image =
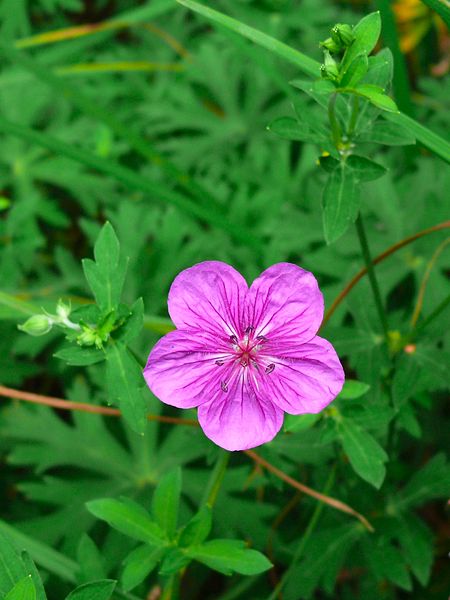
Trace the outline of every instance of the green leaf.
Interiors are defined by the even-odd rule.
[[[400,509],[411,508],[422,504],[436,498],[445,498],[450,496],[450,466],[447,462],[444,454],[437,454],[421,469],[415,473],[409,482],[398,495],[395,505]]]
[[[347,379],[344,383],[343,387],[338,397],[345,400],[350,400],[359,398],[367,393],[370,388],[369,384],[359,381],[355,380]]]
[[[151,545],[160,546],[165,544],[164,533],[160,528],[151,518],[142,506],[128,499],[124,500],[110,499],[99,499],[91,501],[86,504],[89,512],[98,518],[107,522],[110,526],[124,534],[137,540],[145,542]]]
[[[362,181],[371,181],[383,176],[388,171],[385,167],[365,157],[356,155],[350,155],[347,160],[347,164],[353,171],[357,180]]]
[[[443,20],[447,26],[448,29],[450,29],[450,7],[446,0],[422,0],[427,6],[438,13],[438,14]]]
[[[142,373],[134,358],[130,354],[126,346],[125,347],[121,341],[108,345],[106,372],[110,401],[118,404],[129,426],[137,433],[143,433],[145,429],[146,423],[147,405],[140,388],[143,382]]]
[[[286,413],[283,425],[283,430],[292,432],[297,431],[308,429],[314,425],[320,417],[319,415],[315,414],[291,415],[287,414]]]
[[[353,33],[355,37],[354,41],[347,49],[344,55],[341,65],[341,69],[345,72],[350,64],[354,61],[356,57],[362,53],[369,55],[374,48],[377,42],[381,32],[381,22],[380,13],[377,11],[362,18],[353,29]]]
[[[367,53],[363,52],[355,57],[345,70],[342,73],[339,85],[343,87],[352,87],[358,84],[360,80],[364,77],[368,70],[369,63]]]
[[[430,578],[434,555],[433,535],[424,523],[414,515],[410,514],[405,514],[397,521],[398,531],[398,538],[406,559],[410,566],[411,570],[422,586],[426,586]]]
[[[144,307],[143,298],[138,298],[131,307],[131,313],[122,326],[114,334],[114,338],[121,341],[126,344],[127,344],[139,335],[144,325]]]
[[[36,600],[47,600],[47,598],[43,584],[39,573],[34,563],[27,552],[23,551],[21,554],[21,557],[26,570],[31,576],[33,581],[36,592]]]
[[[147,545],[136,547],[124,560],[124,568],[121,577],[121,585],[125,591],[130,591],[142,582],[154,569],[166,551],[165,548],[158,548],[154,549]]]
[[[36,600],[36,591],[31,575],[28,575],[15,584],[13,588],[6,594],[4,600]]]
[[[399,112],[397,107],[393,99],[386,95],[381,87],[375,85],[369,84],[362,84],[357,86],[353,89],[354,93],[355,93],[367,99],[375,106],[385,111],[394,112]]]
[[[173,575],[178,572],[189,564],[192,559],[181,549],[176,547],[170,549],[166,554],[163,559],[162,564],[159,571],[160,575],[165,576]]]
[[[208,538],[212,527],[212,511],[209,506],[205,505],[197,512],[182,530],[179,539],[179,545],[183,547],[187,547],[200,544]]]
[[[231,575],[234,572],[246,575],[256,575],[269,569],[273,566],[264,555],[257,551],[246,548],[244,542],[238,540],[216,539],[197,546],[193,546],[186,550],[187,555],[211,568],[227,575]]]
[[[369,142],[393,146],[411,145],[416,143],[416,138],[403,126],[392,122],[380,121],[376,121],[370,130],[358,136],[358,140],[362,142]]]
[[[359,209],[360,198],[353,170],[346,166],[345,162],[341,161],[334,171],[330,175],[324,189],[322,201],[323,207],[323,217],[324,233],[327,244],[331,244],[341,237],[346,231],[351,223],[356,219]]]
[[[99,363],[106,359],[106,355],[105,352],[94,347],[81,347],[72,344],[63,348],[54,354],[54,357],[62,360],[71,366],[88,366]]]
[[[339,423],[339,431],[343,447],[355,472],[363,479],[378,489],[380,488],[385,476],[386,470],[384,464],[388,459],[387,454],[374,438],[350,419],[342,419]]]
[[[83,534],[80,539],[77,549],[77,557],[80,568],[80,571],[78,577],[78,583],[86,583],[98,579],[106,579],[106,574],[101,554],[93,540],[87,535],[87,534]]]
[[[69,594],[66,598],[66,600],[109,600],[111,597],[117,582],[110,580],[100,580],[84,584],[78,587]]]
[[[181,468],[177,467],[176,469],[168,473],[161,478],[155,490],[152,501],[152,513],[155,520],[168,537],[172,539],[175,533],[176,529],[182,482]]]
[[[119,242],[113,228],[108,221],[101,230],[96,242],[94,249],[95,262],[89,259],[85,259],[82,261],[84,273],[98,305],[103,313],[107,313],[118,308],[126,273],[126,261],[120,261],[120,249]]]
[[[289,117],[280,117],[273,121],[268,127],[269,131],[274,133],[285,139],[299,141],[316,143],[319,142],[318,136],[316,132],[311,131],[307,125]]]

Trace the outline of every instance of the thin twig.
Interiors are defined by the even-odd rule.
[[[51,397],[23,391],[0,385],[0,397],[7,397],[53,407],[65,410],[76,410],[108,416],[114,416],[119,417],[122,416],[121,410],[84,403],[68,401],[60,398]],[[259,464],[293,487],[316,499],[329,505],[336,509],[356,517],[370,531],[375,531],[366,518],[346,504],[340,501],[322,494],[295,480],[251,450],[247,450],[243,452],[252,459],[255,463]],[[151,420],[178,425],[199,426],[195,420],[161,416],[157,415],[147,415],[148,420]]]
[[[411,327],[414,328],[415,327],[421,311],[426,288],[430,274],[438,258],[448,244],[450,244],[450,237],[442,242],[437,248],[428,264],[420,286],[417,300],[416,304],[411,320]]]
[[[418,239],[427,235],[450,227],[450,221],[446,221],[421,231],[402,240],[393,245],[373,259],[373,266],[381,262],[397,251]],[[363,268],[352,278],[336,298],[328,310],[325,314],[321,327],[324,327],[340,304],[357,283],[358,283],[367,272],[367,268]]]
[[[351,515],[355,517],[363,524],[365,528],[373,533],[374,529],[365,517],[346,504],[334,498],[325,495],[297,481],[270,463],[252,450],[246,450],[245,452],[253,461],[258,463],[272,473],[296,489],[318,500],[327,504],[340,511]]]

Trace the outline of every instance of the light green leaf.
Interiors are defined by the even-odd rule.
[[[165,552],[165,548],[152,548],[147,545],[136,547],[128,556],[124,562],[124,567],[121,578],[121,585],[125,591],[130,591],[142,582],[156,566]]]
[[[171,540],[175,534],[177,522],[182,480],[181,468],[177,468],[163,476],[159,482],[155,490],[152,501],[152,513],[155,520],[161,528]]]
[[[353,31],[355,38],[353,42],[347,49],[344,55],[341,65],[341,69],[345,72],[349,65],[354,61],[356,57],[362,53],[369,55],[374,48],[380,35],[381,29],[381,22],[380,13],[377,11],[362,18],[353,29]]]
[[[13,588],[6,594],[4,600],[36,600],[36,591],[31,575],[28,575],[15,584]]]
[[[357,94],[367,99],[375,106],[385,111],[394,112],[399,112],[397,107],[393,99],[388,96],[384,93],[383,89],[378,86],[370,84],[362,84],[355,87],[353,91]]]
[[[273,566],[264,555],[257,551],[246,548],[244,542],[238,540],[220,539],[216,539],[197,546],[193,546],[186,550],[187,555],[211,568],[227,575],[231,575],[234,572],[246,575],[256,575],[269,569]]]
[[[350,419],[342,419],[339,424],[339,432],[344,450],[348,457],[351,465],[357,474],[363,479],[375,487],[379,489],[384,479],[386,471],[384,464],[388,459],[387,454],[374,438],[374,437],[365,431]]]
[[[358,84],[367,72],[369,64],[368,59],[367,53],[363,52],[355,57],[345,70],[342,73],[340,81],[340,85],[343,87],[352,87]]]
[[[292,432],[297,431],[308,429],[314,425],[314,424],[321,416],[315,414],[292,415],[286,414],[284,419],[283,430]]]
[[[356,399],[366,394],[370,388],[369,384],[359,381],[355,380],[347,379],[344,384],[342,389],[339,395],[339,398],[346,400]]]
[[[69,594],[66,598],[66,600],[109,600],[111,597],[117,582],[110,580],[100,580],[84,584],[78,587]]]
[[[323,217],[324,233],[327,244],[331,244],[338,239],[345,233],[351,222],[355,220],[359,211],[359,206],[360,198],[353,170],[346,166],[345,162],[341,161],[334,171],[330,175],[324,189],[322,201],[323,207]]]
[[[86,504],[88,511],[98,518],[107,522],[110,526],[124,534],[137,540],[145,542],[151,545],[160,546],[165,544],[164,534],[160,528],[151,518],[142,506],[128,499],[120,500],[112,499],[100,499],[91,501]]]

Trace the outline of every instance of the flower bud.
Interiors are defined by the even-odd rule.
[[[58,316],[64,322],[69,316],[71,312],[71,303],[65,304],[62,299],[59,299],[56,308],[56,312]]]
[[[344,49],[352,44],[355,38],[353,31],[351,26],[347,24],[336,24],[331,31],[331,37],[335,44],[339,46],[341,50]]]
[[[46,315],[39,314],[31,317],[24,323],[18,326],[19,330],[33,336],[41,336],[47,334],[51,330],[53,323],[52,319]]]
[[[320,42],[320,46],[325,49],[329,51],[331,53],[336,53],[340,51],[341,49],[341,45],[336,43],[331,37],[329,38],[328,38],[322,42]]]

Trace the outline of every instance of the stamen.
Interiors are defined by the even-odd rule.
[[[246,367],[248,366],[248,362],[244,357],[240,362],[241,366]]]
[[[221,387],[222,391],[226,393],[228,390],[228,386],[226,382],[225,381],[221,381]]]
[[[254,331],[256,329],[252,326],[248,326],[245,331],[245,334],[248,335]]]
[[[265,372],[267,374],[269,374],[273,372],[275,368],[275,364],[271,363],[266,367]]]
[[[259,335],[255,338],[259,341],[262,342],[268,342],[268,338],[263,335]]]
[[[235,344],[233,345],[238,345],[238,340],[236,336],[237,335],[231,335],[229,339],[231,343]]]
[[[218,366],[222,366],[224,364],[224,360],[220,359],[219,359],[215,361],[215,364]]]

